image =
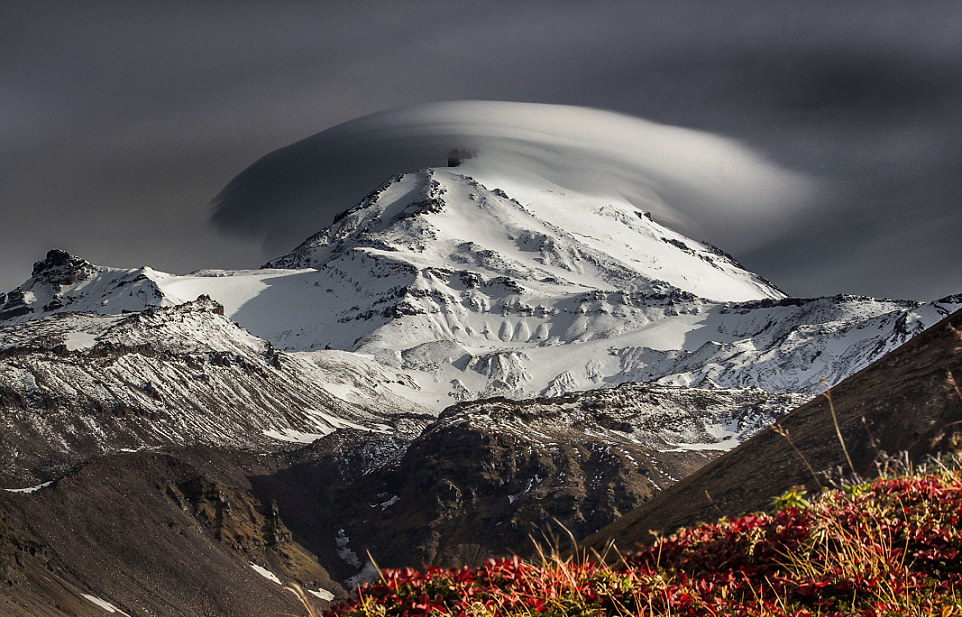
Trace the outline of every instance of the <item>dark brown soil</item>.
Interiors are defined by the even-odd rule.
[[[251,561],[276,573],[285,582],[296,581],[308,587],[343,590],[305,549],[296,543],[271,504],[258,501],[249,491],[248,476],[273,472],[273,462],[261,457],[211,450],[194,449],[164,454],[139,453],[101,458],[50,486],[32,494],[0,493],[0,616],[17,617],[103,616],[106,612],[80,594],[87,594],[103,599],[129,615],[266,616],[293,614],[298,608],[291,595],[250,567]]]

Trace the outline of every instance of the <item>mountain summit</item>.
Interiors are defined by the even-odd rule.
[[[716,247],[691,240],[659,224],[622,198],[574,193],[522,170],[509,177],[472,159],[452,168],[433,168],[394,177],[289,254],[267,263],[268,268],[338,268],[342,260],[358,255],[412,265],[416,269],[471,273],[484,278],[508,277],[534,294],[553,296],[604,289],[656,295],[681,292],[716,301],[737,301],[785,297],[779,289],[744,269]]]

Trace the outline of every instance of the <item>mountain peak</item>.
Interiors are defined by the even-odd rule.
[[[76,277],[93,268],[91,264],[85,260],[60,249],[50,249],[44,259],[33,263],[32,276],[37,277],[44,276],[51,280],[62,276],[62,284],[71,284],[76,282]]]
[[[0,321],[13,322],[34,319],[62,311],[93,312],[109,314],[143,310],[147,307],[169,305],[156,282],[169,275],[157,272],[148,267],[133,269],[119,269],[95,265],[84,259],[59,249],[51,249],[42,260],[35,262],[29,279],[12,291],[0,294]]]
[[[570,293],[587,289],[626,290],[661,295],[674,290],[717,301],[737,301],[785,297],[782,292],[762,278],[745,270],[734,259],[715,247],[689,239],[653,221],[650,216],[620,197],[570,192],[530,173],[494,170],[478,159],[459,160],[458,167],[432,168],[395,176],[353,207],[337,216],[331,225],[308,239],[293,251],[264,265],[269,268],[325,268],[348,253],[375,255],[419,269],[465,270],[484,277],[509,276],[528,288],[544,288],[546,283],[555,287],[552,293]]]

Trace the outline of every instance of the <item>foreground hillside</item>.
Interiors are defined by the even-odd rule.
[[[543,558],[531,563],[516,558],[491,561],[477,568],[385,571],[377,581],[360,588],[354,600],[335,607],[330,614],[339,617],[481,615],[526,616],[536,612],[557,615],[646,615],[703,616],[726,615],[802,616],[962,615],[962,477],[956,457],[922,472],[889,476],[824,492],[809,502],[797,492],[778,497],[774,513],[757,513],[683,529],[669,537],[658,537],[652,546],[615,560]]]

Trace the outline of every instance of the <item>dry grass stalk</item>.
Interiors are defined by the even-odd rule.
[[[787,442],[807,468],[816,484],[820,490],[824,488],[816,472],[802,452],[797,447],[793,442],[790,437],[788,429],[776,423],[771,425],[771,430],[783,438]]]
[[[850,470],[853,475],[857,477],[858,474],[853,463],[846,444],[841,432],[837,414],[828,384],[824,379],[821,383],[827,387],[826,391],[821,395],[827,399],[835,430]]]

